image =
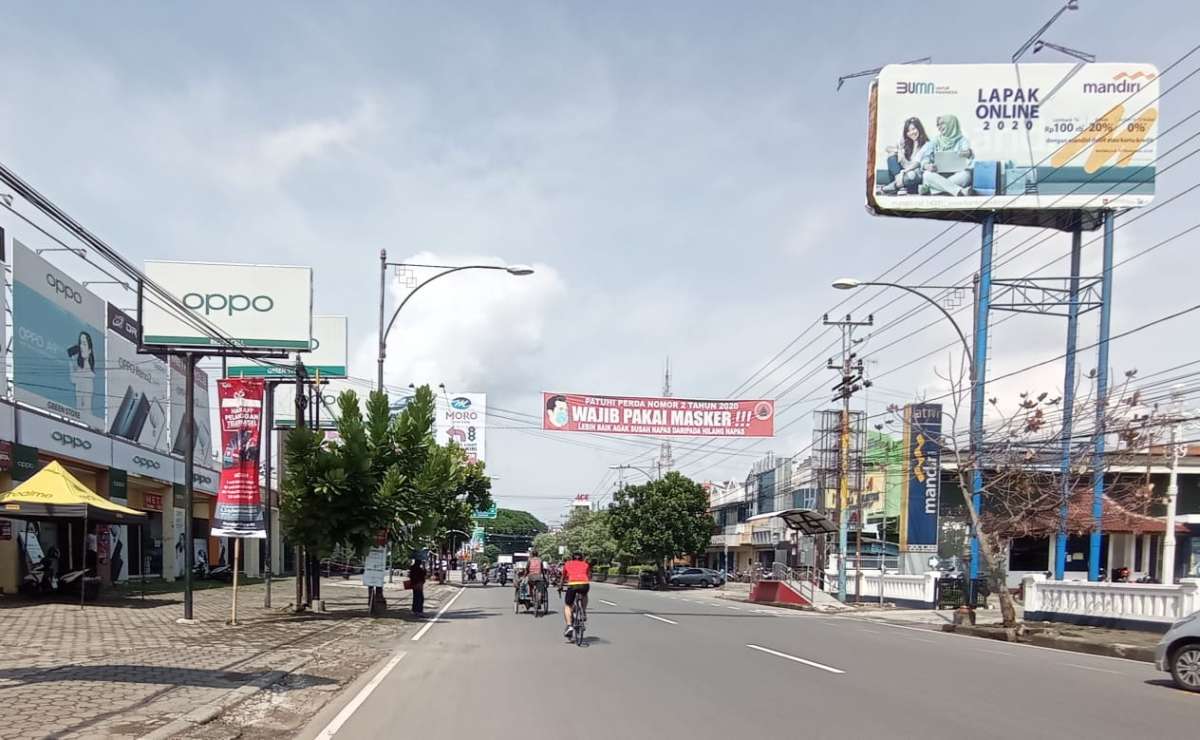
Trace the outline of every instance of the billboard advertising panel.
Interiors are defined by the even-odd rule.
[[[319,373],[323,379],[344,378],[348,376],[347,364],[348,350],[348,319],[344,316],[312,316],[312,348],[301,356],[310,378]],[[227,370],[230,377],[295,377],[294,368],[288,363],[236,364],[231,363]],[[234,363],[243,363],[240,357]]]
[[[774,430],[774,401],[761,399],[749,400],[703,400],[668,397],[630,397],[553,393],[543,392],[543,430],[599,433],[725,437],[772,437]]]
[[[13,371],[16,400],[79,422],[104,431],[106,406],[105,302],[14,238],[13,243]]]
[[[874,102],[868,156],[868,203],[876,212],[903,215],[976,210],[1031,211],[1138,207],[1150,203],[1154,195],[1159,86],[1157,69],[1150,64],[1101,63],[1084,65],[1038,64],[893,65],[883,68],[873,92]]]
[[[908,404],[904,410],[905,489],[901,502],[900,550],[911,552],[937,553],[939,528],[941,431],[942,427],[942,408],[940,404]]]
[[[367,401],[371,389],[363,384],[344,379],[338,379],[322,384],[320,396],[320,409],[318,418],[321,428],[331,429],[336,426],[340,414],[338,398],[344,391],[351,390],[355,392],[359,401],[359,407],[364,419],[367,417]],[[296,418],[295,401],[295,383],[281,383],[276,386],[274,393],[274,422],[276,427],[294,427]],[[313,408],[311,401],[305,413],[306,424],[312,426]],[[311,393],[311,385],[306,387]]]
[[[110,434],[135,442],[145,447],[165,452],[169,450],[171,440],[168,426],[170,402],[168,368],[165,358],[137,352],[136,342],[138,334],[135,320],[112,305],[107,306],[107,354],[109,365],[107,380],[113,402],[108,407],[108,430]]]
[[[210,413],[209,380],[206,372],[197,366],[195,372],[194,445],[194,453],[197,464],[201,464],[211,458],[212,448],[212,439]],[[183,455],[185,449],[183,430],[183,422],[186,404],[186,362],[182,357],[171,356],[169,361],[170,377],[170,426],[171,450],[174,454]]]
[[[238,345],[250,349],[277,349],[309,350],[311,345],[312,271],[309,267],[157,261],[146,261],[145,272],[148,277],[176,296],[189,311],[211,323]],[[168,311],[152,300],[144,300],[142,308],[143,343],[147,345],[178,346],[222,346],[224,342],[201,331],[172,311]]]
[[[212,536],[266,538],[259,478],[259,458],[265,384],[263,380],[235,378],[218,380],[219,411],[222,451],[220,481],[211,532]]]
[[[6,322],[0,321],[0,378],[7,378],[7,349]],[[5,230],[0,226],[0,269],[3,269],[3,264],[9,260],[8,256],[11,252],[7,244]],[[4,316],[7,312],[7,300],[6,291],[0,289],[0,310]]]
[[[437,398],[435,417],[435,439],[441,445],[446,445],[452,441],[464,449],[470,461],[485,461],[486,457],[485,437],[486,427],[486,393],[457,393],[443,395]]]

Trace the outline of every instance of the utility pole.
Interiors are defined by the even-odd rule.
[[[1178,468],[1180,458],[1187,454],[1187,446],[1181,442],[1182,437],[1184,413],[1182,407],[1184,392],[1181,387],[1177,386],[1172,389],[1170,432],[1170,471],[1167,492],[1166,529],[1163,539],[1161,581],[1164,585],[1174,585],[1175,576],[1177,504],[1178,498]]]
[[[835,391],[834,401],[841,400],[842,404],[838,468],[839,478],[838,511],[838,597],[840,601],[846,601],[846,555],[848,544],[848,510],[850,493],[851,425],[850,398],[857,391],[869,386],[870,382],[863,378],[863,363],[852,350],[854,330],[860,326],[873,326],[873,316],[869,315],[866,321],[855,321],[848,313],[843,319],[831,321],[827,314],[823,318],[823,323],[828,326],[838,326],[842,336],[842,351],[840,364],[835,364],[832,358],[827,361],[827,368],[840,372],[840,381],[831,389]],[[861,534],[858,541],[861,547]],[[861,533],[861,520],[859,527]]]

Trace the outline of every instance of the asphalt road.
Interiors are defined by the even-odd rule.
[[[404,641],[381,671],[364,677],[314,720],[299,738],[427,737],[524,739],[552,735],[565,738],[726,738],[747,736],[839,738],[872,737],[972,738],[1089,737],[1111,738],[1192,737],[1200,730],[1200,695],[1179,691],[1149,664],[1010,644],[856,619],[783,610],[714,599],[711,592],[654,593],[596,583],[592,588],[587,646],[580,648],[563,641],[561,613],[540,618],[512,612],[511,588],[468,586],[436,623]],[[551,609],[562,605],[552,594]]]

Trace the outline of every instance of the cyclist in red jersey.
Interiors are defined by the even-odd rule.
[[[571,559],[562,565],[562,577],[560,589],[565,588],[564,607],[563,611],[566,625],[564,637],[570,638],[572,634],[572,609],[577,596],[586,612],[588,593],[590,586],[590,566],[583,558],[582,553],[574,552]]]

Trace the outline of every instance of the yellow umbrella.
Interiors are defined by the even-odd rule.
[[[138,521],[146,517],[144,513],[112,502],[91,491],[56,461],[52,461],[36,474],[9,492],[0,494],[0,517],[18,519],[82,518],[102,523],[122,523],[131,520]]]

